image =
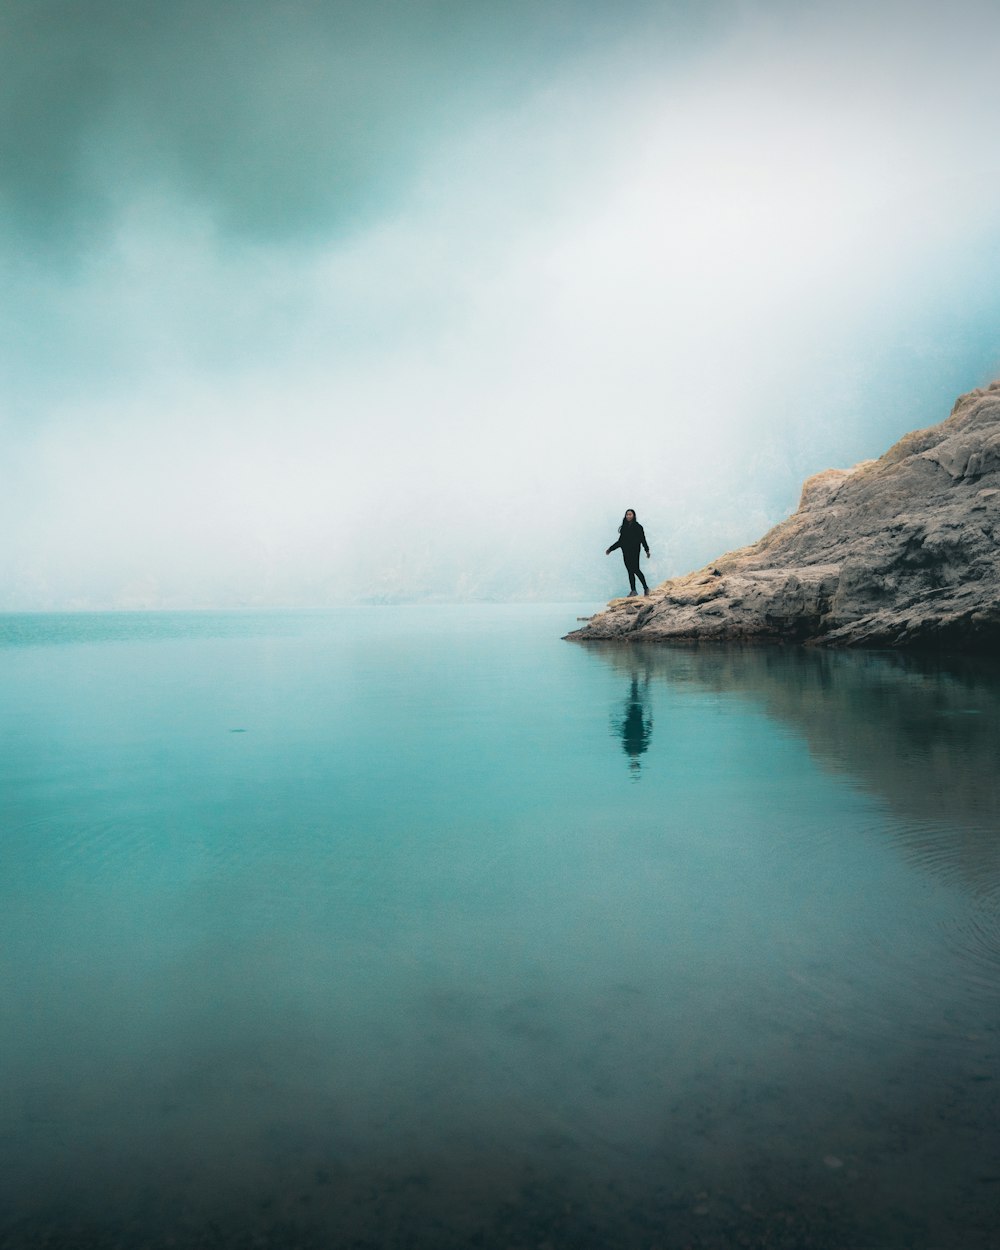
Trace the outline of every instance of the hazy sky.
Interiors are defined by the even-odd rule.
[[[361,598],[605,598],[625,585],[619,559],[603,557],[626,507],[636,508],[652,543],[657,581],[756,537],[794,507],[805,475],[879,454],[906,430],[943,419],[957,395],[1000,374],[1000,4],[957,0],[939,3],[598,0],[0,0],[0,527],[0,609],[325,603]]]

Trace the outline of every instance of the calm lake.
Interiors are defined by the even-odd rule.
[[[194,1246],[548,1250],[738,1247],[977,1250],[1000,1241],[1000,671],[987,665],[793,649],[584,647],[560,639],[594,605],[359,608],[293,613],[0,616],[0,1247]]]

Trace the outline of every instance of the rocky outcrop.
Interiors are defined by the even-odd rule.
[[[726,554],[703,569],[662,583],[647,597],[618,599],[567,637],[580,641],[781,640],[845,646],[890,647],[936,646],[951,649],[1000,650],[1000,381],[959,398],[949,418],[936,426],[906,435],[878,460],[864,462],[848,470],[828,470],[805,481],[798,510],[751,546]]]

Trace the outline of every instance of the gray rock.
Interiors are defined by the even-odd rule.
[[[580,641],[780,640],[846,646],[889,647],[935,646],[952,649],[993,650],[1000,646],[1000,383],[961,396],[949,417],[937,426],[907,434],[878,460],[866,461],[848,470],[829,469],[805,481],[798,510],[752,545],[724,555],[705,568],[665,582],[643,598],[616,599],[567,638]]]

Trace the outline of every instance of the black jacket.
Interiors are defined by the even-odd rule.
[[[645,549],[647,559],[649,555],[649,548],[645,536],[643,526],[637,522],[622,524],[618,541],[608,548],[608,552],[618,549],[622,551],[624,558],[637,558],[641,547]]]

